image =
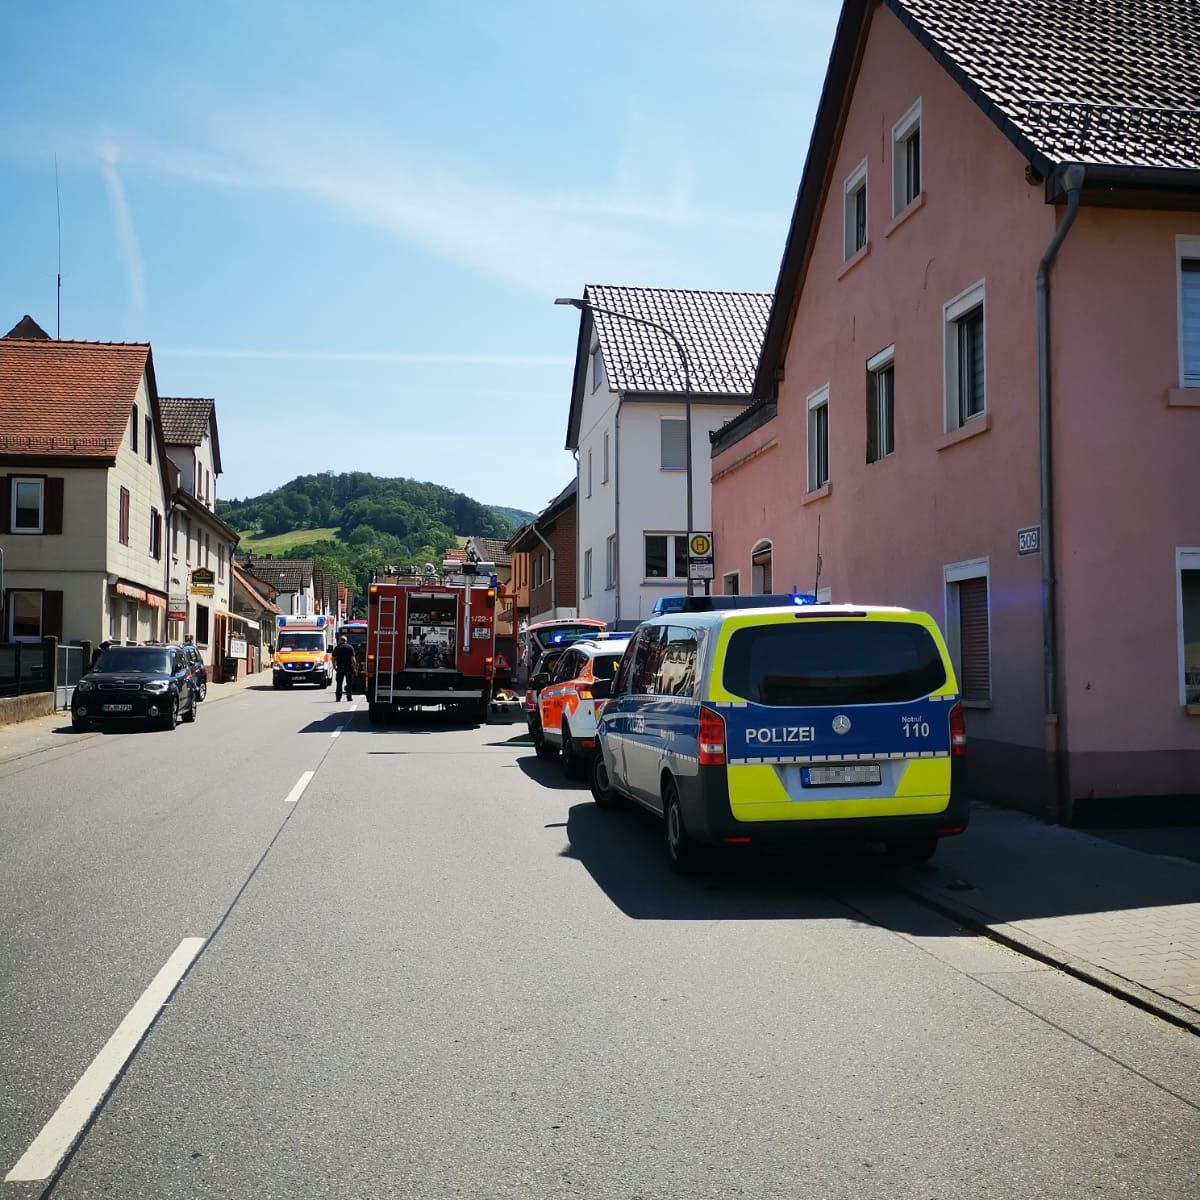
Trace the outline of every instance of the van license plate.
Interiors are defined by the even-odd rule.
[[[847,764],[828,766],[813,766],[803,770],[802,778],[804,786],[878,785],[881,781],[881,773],[879,764]]]

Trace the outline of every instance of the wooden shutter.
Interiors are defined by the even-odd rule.
[[[11,482],[8,476],[0,475],[0,532],[11,533],[10,501],[11,497]]]
[[[44,484],[45,491],[44,532],[48,534],[61,534],[63,530],[64,496],[64,480],[60,478],[47,477]]]
[[[42,637],[56,637],[61,643],[63,636],[63,592],[59,590],[44,590],[42,594]]]
[[[962,677],[960,681],[961,693],[964,699],[986,700],[991,698],[987,581],[986,576],[963,580],[959,584],[959,620],[961,665]]]

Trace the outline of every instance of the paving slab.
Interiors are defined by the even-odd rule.
[[[1049,825],[1022,813],[974,803],[969,827],[961,837],[944,839],[932,863],[898,874],[905,889],[971,926],[1200,1034],[1200,864],[1188,859],[1129,846],[1081,830]]]

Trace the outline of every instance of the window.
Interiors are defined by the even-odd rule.
[[[773,590],[773,547],[770,541],[763,540],[756,544],[751,553],[751,594],[771,594]]]
[[[947,430],[952,430],[983,414],[985,410],[985,356],[984,285],[981,281],[944,306],[945,393]]]
[[[198,604],[196,608],[196,627],[195,644],[200,645],[207,645],[209,641],[209,610],[207,606]]]
[[[921,102],[919,99],[892,129],[893,179],[893,216],[898,215],[921,193]]]
[[[808,491],[816,491],[829,481],[829,444],[828,411],[829,390],[827,385],[807,398],[808,464]]]
[[[593,391],[599,389],[603,382],[604,377],[602,357],[598,343],[591,351],[591,385]]]
[[[121,486],[119,496],[119,542],[124,545],[129,545],[130,501],[130,491],[126,488]]]
[[[1189,706],[1200,705],[1200,548],[1176,550],[1176,563],[1181,703]]]
[[[947,639],[958,678],[960,693],[964,700],[987,701],[991,699],[989,590],[989,562],[984,558],[950,565],[944,568],[946,591],[946,619]]]
[[[867,361],[867,377],[866,412],[867,442],[866,458],[868,463],[877,461],[893,453],[895,447],[894,436],[894,346],[890,346]]]
[[[150,541],[149,550],[152,557],[156,559],[162,559],[162,518],[157,509],[152,507],[150,517]]]
[[[589,499],[592,495],[593,487],[593,460],[592,451],[589,447],[587,454],[587,463],[586,476],[587,480],[586,495]]]
[[[176,557],[178,556],[179,528],[179,517],[178,513],[172,513],[171,518],[172,554]]]
[[[603,435],[602,470],[602,483],[606,483],[609,478],[609,434],[606,430]]]
[[[616,548],[617,542],[616,535],[609,535],[606,540],[606,589],[612,590],[616,585],[617,579],[617,555]]]
[[[698,645],[696,632],[690,628],[670,626],[666,628],[654,684],[655,694],[689,696],[694,694],[696,678],[696,661]]]
[[[204,536],[204,565],[206,569],[210,566],[210,535],[206,530]]]
[[[10,492],[11,514],[9,522],[9,531],[13,533],[24,533],[41,534],[45,528],[45,480],[38,478],[13,477],[10,482]]]
[[[138,451],[138,433],[139,415],[138,408],[135,404],[132,408],[130,424],[130,441],[132,451],[136,454]]]
[[[1182,238],[1178,239],[1179,249],[1179,289],[1181,386],[1187,388],[1200,388],[1200,237]]]
[[[867,161],[864,160],[844,184],[844,259],[849,260],[867,244]]]
[[[226,551],[226,546],[222,541],[218,546],[218,580],[223,582],[225,577]]]
[[[662,417],[660,424],[661,466],[662,470],[686,470],[686,439],[687,421]]]
[[[190,518],[184,518],[184,523],[185,561],[189,566],[192,561],[192,531]]]
[[[645,533],[644,538],[644,577],[648,579],[681,579],[686,577],[687,565],[687,535],[678,533]]]
[[[152,439],[153,429],[152,418],[146,415],[144,423],[144,456],[147,463],[152,462]]]
[[[730,573],[725,574],[722,578],[722,594],[726,595],[735,596],[739,594],[740,590],[740,573],[735,571]]]
[[[583,564],[583,596],[590,597],[592,593],[592,552],[590,548],[584,551]]]

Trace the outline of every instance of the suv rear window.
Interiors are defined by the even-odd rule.
[[[808,620],[745,627],[731,634],[722,679],[728,692],[767,706],[821,706],[900,702],[922,698],[944,686],[946,675],[936,643],[926,629],[914,623],[856,620],[840,622]]]

